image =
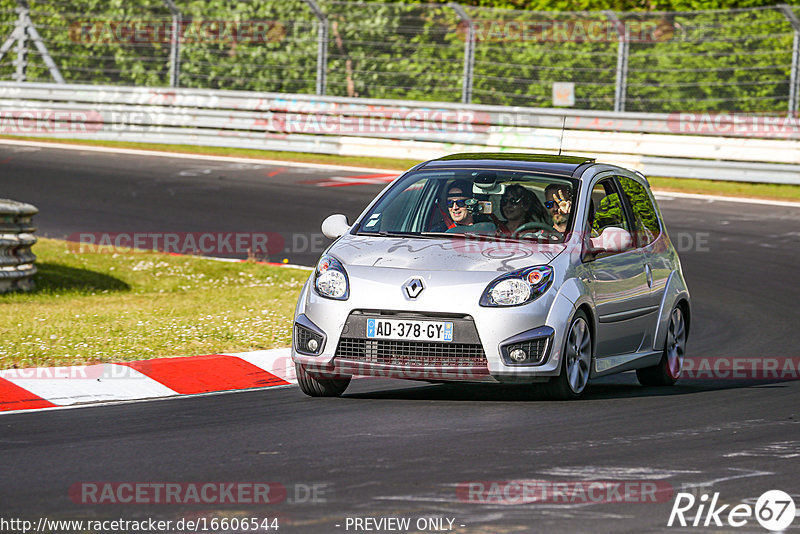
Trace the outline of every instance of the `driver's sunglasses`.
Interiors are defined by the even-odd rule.
[[[547,209],[551,209],[557,205],[557,204],[555,201],[551,200],[547,201],[544,204]]]
[[[508,203],[515,205],[519,204],[522,200],[522,198],[501,197],[501,204],[510,204]]]
[[[446,201],[446,206],[450,209],[454,203],[458,208],[462,208],[466,207],[467,203],[466,205],[468,199],[452,199],[448,198]]]

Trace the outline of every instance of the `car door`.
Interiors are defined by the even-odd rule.
[[[650,314],[649,305],[650,292],[644,266],[645,262],[642,250],[636,247],[634,242],[624,251],[583,254],[588,284],[592,290],[598,322],[596,356],[601,357],[632,353],[638,351],[644,339],[647,328],[646,315]],[[590,191],[591,197],[584,224],[587,234],[584,239],[587,248],[590,238],[600,236],[607,227],[618,227],[632,233],[630,212],[614,176],[598,179]]]
[[[654,200],[645,181],[626,176],[618,176],[617,178],[631,211],[636,246],[641,249],[644,257],[644,265],[650,291],[648,301],[648,306],[657,311],[662,302],[667,282],[672,271],[672,262],[664,255],[667,250],[666,236],[663,232],[658,211],[655,206]],[[643,344],[651,346],[657,326],[657,314],[653,314],[648,324],[648,330]]]

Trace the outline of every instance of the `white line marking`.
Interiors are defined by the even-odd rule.
[[[151,150],[131,149],[85,145],[78,145],[5,139],[0,139],[0,144],[16,146],[22,146],[80,151],[123,154],[209,161],[223,161],[303,168],[309,168],[329,170],[341,170],[370,173],[394,172],[403,173],[395,169],[350,166],[344,165],[295,162],[291,161],[198,154],[191,154],[175,152],[166,152]],[[734,197],[665,191],[653,189],[657,198],[676,198],[734,202],[800,208],[800,202],[759,199],[746,197]]]
[[[279,160],[198,154],[192,154],[176,152],[169,152],[150,150],[118,148],[88,145],[76,145],[63,143],[33,142],[4,139],[0,139],[0,144],[19,146],[30,146],[42,148],[51,148],[67,150],[136,155],[212,161],[236,162],[278,166],[332,170],[341,170],[370,173],[381,173],[397,171],[395,169],[363,167],[332,164],[306,163]]]
[[[291,383],[286,385],[182,395],[126,365],[106,364],[52,368],[41,368],[0,370],[1,377],[58,406],[49,408],[3,411],[0,415],[27,412],[36,412],[70,408],[111,405],[200,396],[277,388],[296,387],[295,368],[290,356],[290,348],[280,348],[252,352],[224,354],[240,358]]]
[[[654,194],[658,200],[675,198],[678,199],[691,199],[707,201],[717,201],[730,202],[776,206],[796,208],[800,208],[800,202],[773,200],[745,197],[735,197],[689,193],[676,192],[653,189]]]
[[[149,402],[169,401],[189,398],[241,393],[257,391],[263,391],[276,389],[295,388],[298,386],[292,384],[285,385],[271,386],[263,388],[254,388],[243,390],[229,390],[213,392],[208,392],[196,394],[186,394],[182,395],[178,394],[168,397],[161,397],[127,400],[98,402],[94,403],[80,404],[21,410],[7,411],[0,411],[0,417],[5,416],[22,413],[35,413],[48,411],[65,410],[96,407],[99,406],[113,406]]]
[[[170,396],[178,395],[178,393],[153,379],[128,366],[112,364],[99,364],[88,366],[76,366],[65,368],[38,368],[39,372],[53,371],[38,377],[15,376],[20,370],[9,370],[2,373],[4,379],[54,404],[67,405]]]
[[[729,476],[696,483],[686,483],[681,486],[685,488],[690,487],[711,487],[719,483],[737,479],[753,477],[774,475],[775,472],[757,471],[735,468],[727,468],[731,471],[736,471],[745,472],[741,474]]]
[[[585,467],[560,467],[546,469],[538,472],[542,474],[559,477],[576,478],[586,480],[619,479],[631,480],[640,479],[645,480],[670,478],[677,475],[698,474],[703,472],[696,470],[676,470],[656,469],[645,467],[601,467],[587,466]]]

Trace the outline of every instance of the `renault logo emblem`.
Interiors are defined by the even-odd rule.
[[[408,298],[414,299],[418,297],[424,289],[424,285],[422,279],[418,278],[413,278],[405,283],[403,287]]]

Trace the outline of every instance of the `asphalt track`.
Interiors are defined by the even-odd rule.
[[[641,388],[630,373],[591,383],[582,400],[552,403],[530,388],[457,386],[378,380],[355,380],[342,399],[312,399],[291,388],[0,416],[0,517],[111,519],[217,517],[280,517],[281,532],[346,532],[346,517],[453,518],[455,533],[540,532],[619,532],[710,531],[701,527],[667,528],[673,497],[659,503],[603,502],[471,503],[457,489],[472,481],[661,481],[676,491],[719,492],[720,503],[752,502],[767,489],[782,489],[800,500],[800,382],[690,379],[670,388]],[[0,146],[0,195],[33,203],[42,210],[36,220],[41,233],[59,238],[76,232],[134,232],[269,231],[289,235],[317,235],[321,219],[336,211],[354,217],[382,185],[322,187],[332,176],[351,177],[353,172],[54,150]],[[688,353],[693,357],[800,357],[798,262],[800,258],[800,210],[786,207],[673,199],[659,202],[672,237],[678,245],[695,308]],[[69,487],[81,481],[138,482],[279,482],[289,489],[289,500],[272,505],[82,505],[69,500]],[[312,264],[319,251],[289,246],[283,253],[292,263]],[[765,532],[753,519],[737,532]],[[318,484],[317,500],[304,499],[304,488]],[[798,518],[790,530],[800,530]]]

